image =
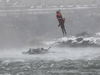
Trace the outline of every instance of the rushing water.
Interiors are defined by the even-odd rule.
[[[56,10],[37,11],[33,10],[35,11],[31,11],[23,12],[25,11],[19,12],[20,11],[16,12],[15,11],[11,12],[0,13],[0,75],[100,75],[100,59],[99,61],[100,53],[100,49],[95,47],[95,48],[91,47],[83,48],[77,48],[63,47],[65,48],[57,47],[52,47],[49,51],[49,53],[43,54],[39,54],[31,55],[25,54],[27,55],[22,54],[23,51],[27,51],[29,48],[18,49],[16,48],[32,46],[35,44],[36,46],[38,41],[39,42],[46,39],[47,38],[51,39],[52,38],[57,38],[62,37],[62,35],[61,30],[57,28],[58,22],[55,16],[56,16]],[[68,31],[68,35],[71,35],[82,32],[84,31],[93,33],[98,32],[99,32],[100,28],[99,22],[100,14],[99,8],[91,9],[70,9],[62,10],[61,12],[66,19],[66,24],[65,22],[67,33]],[[7,48],[9,49],[4,49]]]
[[[5,50],[0,53],[1,60],[0,63],[0,74],[3,75],[99,75],[100,73],[100,62],[99,58],[100,56],[100,52],[99,48],[51,48],[49,52],[50,53],[45,54],[31,55],[23,55],[22,52],[27,50],[28,49],[14,50]]]

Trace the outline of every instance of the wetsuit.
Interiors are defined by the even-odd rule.
[[[63,19],[61,14],[60,11],[60,10],[56,12],[58,14],[56,16],[59,22],[58,28],[60,25],[63,33],[63,37],[65,33],[66,34],[67,34],[64,26],[65,19]]]
[[[65,24],[65,19],[62,18],[60,21],[59,27],[60,25],[63,33],[63,37],[65,33],[66,34],[67,34],[65,29],[64,22]]]
[[[58,12],[56,16],[59,22],[60,25],[60,22],[62,18],[62,17],[61,13]]]

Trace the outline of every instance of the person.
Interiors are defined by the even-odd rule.
[[[65,33],[67,35],[64,24],[65,22],[65,18],[63,18],[60,20],[60,24],[59,23],[58,27],[61,26],[62,31],[63,33],[63,37]]]
[[[59,25],[62,18],[62,14],[61,16],[60,10],[56,12],[56,16],[59,22]]]
[[[59,22],[58,28],[60,25],[63,33],[63,37],[65,33],[66,34],[67,34],[65,28],[64,24],[65,22],[65,18],[62,18],[62,13],[61,15],[60,11],[59,9],[56,13],[56,16]]]

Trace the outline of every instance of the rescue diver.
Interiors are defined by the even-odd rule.
[[[63,37],[65,33],[67,35],[64,24],[65,22],[65,18],[62,18],[62,16],[60,12],[60,10],[56,12],[57,15],[56,16],[59,22],[58,28],[60,25],[63,33]]]

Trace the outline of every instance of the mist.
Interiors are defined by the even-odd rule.
[[[41,41],[55,38],[59,38],[63,37],[62,34],[61,30],[62,29],[58,28],[58,22],[56,16],[56,10],[40,10],[42,11],[36,10],[27,11],[13,12],[8,12],[0,13],[0,14],[4,14],[0,16],[0,48],[15,48],[28,46],[33,45]],[[100,20],[99,22],[100,17],[100,13],[99,8],[92,8],[88,9],[64,9],[66,10],[61,9],[61,12],[63,16],[66,20],[65,25],[68,35],[66,36],[72,36],[78,33],[84,32],[95,33],[100,31],[99,29],[100,27]]]
[[[0,75],[34,75],[32,74],[40,75],[50,75],[54,74],[59,75],[57,74],[66,75],[77,75],[75,74],[82,75],[99,75],[100,73],[99,71],[100,67],[100,15],[100,0],[0,0]],[[64,18],[65,18],[65,22],[63,27],[63,25],[58,27],[60,21],[58,22],[56,15],[60,15],[56,13],[59,9],[63,19]],[[62,30],[61,28],[65,29],[64,28],[64,25],[68,35],[63,35]]]

